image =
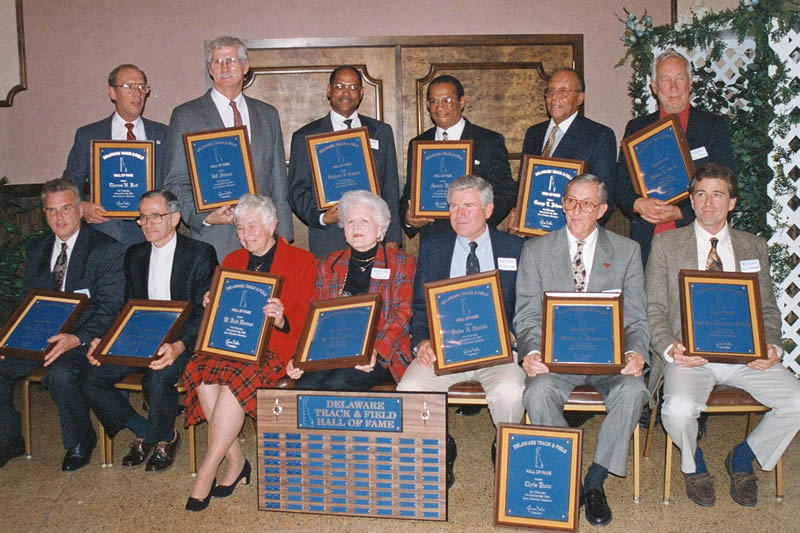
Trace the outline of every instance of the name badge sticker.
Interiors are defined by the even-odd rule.
[[[389,279],[391,271],[390,269],[384,268],[373,267],[371,273],[371,278],[375,279],[384,280]]]
[[[480,164],[480,160],[476,160],[478,159],[474,160],[474,164],[475,166],[479,166]]]
[[[698,148],[693,149],[689,152],[693,161],[704,158],[708,158],[708,153],[704,145]]]
[[[81,289],[74,291],[75,293],[79,294],[83,294],[91,298],[90,290],[87,288],[85,289]]]
[[[740,261],[740,272],[747,273],[760,272],[761,269],[759,259],[755,259],[745,260]]]
[[[378,150],[379,150],[379,141],[376,139],[369,139],[371,149]]]
[[[510,257],[498,257],[498,266],[499,270],[512,271],[517,271],[517,263],[516,258]]]

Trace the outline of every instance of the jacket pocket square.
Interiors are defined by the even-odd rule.
[[[476,159],[475,161],[474,159],[474,165],[480,165],[480,161]]]

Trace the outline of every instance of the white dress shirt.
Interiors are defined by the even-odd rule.
[[[350,116],[346,117],[338,113],[331,109],[330,114],[330,118],[332,123],[333,131],[339,131],[343,130],[348,129],[347,125],[344,122],[345,119],[351,119],[352,121],[350,128],[354,128],[361,127],[362,125],[357,111]]]
[[[551,118],[548,127],[545,133],[544,141],[541,148],[543,150],[545,146],[553,128],[557,126],[558,130],[556,134],[555,140],[552,146],[550,154],[552,155],[555,151],[561,140],[577,116],[577,111],[559,124],[556,124]]]
[[[440,141],[444,140],[443,134],[446,130],[447,134],[447,140],[450,141],[460,140],[465,126],[465,119],[462,117],[457,123],[450,127],[445,130],[437,126],[436,128],[434,141]]]
[[[62,286],[57,288],[57,290],[63,290],[65,286],[69,268],[71,255],[78,237],[80,230],[80,226],[77,231],[70,237],[66,241],[62,241],[58,236],[55,236],[54,244],[50,264],[50,271],[52,272],[55,266],[57,259],[61,252],[62,243],[66,242],[67,246],[67,256],[66,260],[67,264],[67,268],[65,271]]]
[[[211,96],[225,127],[228,128],[233,127],[235,124],[233,109],[230,104],[231,100],[219,92],[215,88],[211,88]],[[233,99],[241,116],[242,121],[242,125],[246,126],[249,140],[250,138],[250,127],[249,114],[246,102],[241,91],[238,96]]]
[[[722,230],[716,234],[712,234],[703,229],[695,220],[694,224],[697,249],[698,265],[698,270],[706,270],[707,259],[711,249],[711,238],[717,238],[718,242],[716,248],[723,267],[723,271],[731,272],[736,271],[734,254],[727,223]]]
[[[171,294],[170,287],[174,253],[176,248],[177,236],[173,234],[172,239],[160,248],[151,243],[151,250],[148,275],[148,299],[171,300]],[[167,221],[162,221],[162,223],[167,223]]]
[[[495,265],[491,239],[488,227],[486,225],[484,231],[475,241],[478,245],[475,252],[479,262],[480,268],[480,272],[490,271],[496,269]],[[450,277],[452,278],[466,275],[466,261],[470,251],[470,240],[461,236],[457,236],[450,267]]]
[[[115,111],[112,116],[111,133],[111,140],[127,140],[128,129],[125,124],[128,123]],[[143,122],[140,115],[136,120],[131,122],[134,124],[133,132],[137,140],[146,140],[146,134]]]
[[[588,288],[590,280],[598,235],[597,227],[595,227],[591,234],[582,240],[584,243],[582,251],[583,262],[586,273],[585,280],[585,287]],[[578,239],[572,235],[567,227],[567,234],[568,240],[570,261],[572,262],[577,252],[577,245]]]

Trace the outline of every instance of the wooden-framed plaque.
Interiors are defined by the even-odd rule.
[[[358,127],[334,132],[311,135],[306,137],[306,142],[317,202],[320,210],[325,210],[338,203],[344,193],[353,190],[368,190],[376,194],[380,194],[371,148],[372,141],[369,137],[367,127]]]
[[[518,199],[516,207],[517,219],[516,231],[524,235],[542,235],[565,226],[565,216],[563,212],[562,202],[567,183],[573,178],[585,172],[585,162],[578,160],[542,157],[525,154],[520,171]]]
[[[692,270],[681,270],[679,274],[682,331],[684,344],[688,355],[703,357],[710,362],[746,364],[755,359],[768,359],[763,322],[758,273],[727,272]]]
[[[131,141],[92,140],[92,164],[91,201],[103,208],[103,216],[111,218],[135,218],[139,215],[138,208],[140,196],[154,188],[154,164],[155,141]]]
[[[424,284],[430,338],[436,357],[433,371],[438,375],[477,369],[512,362],[513,357],[499,274],[497,270],[433,282]]]
[[[411,215],[417,217],[441,218],[445,219],[449,217],[449,206],[447,200],[447,188],[450,182],[459,177],[473,173],[473,140],[460,140],[458,141],[412,141],[412,169],[410,190],[411,194]]]
[[[70,331],[88,304],[89,298],[83,294],[36,289],[28,292],[0,332],[0,354],[14,358],[41,361],[50,348],[47,339],[56,334]]]
[[[373,349],[382,307],[382,296],[378,293],[373,293],[311,302],[305,324],[297,346],[297,352],[294,359],[294,366],[305,371],[327,370],[369,364]]]
[[[236,127],[189,133],[183,135],[188,168],[197,212],[206,212],[228,205],[235,205],[244,193],[258,194],[254,175],[252,159],[246,126]]]
[[[543,361],[552,372],[572,374],[616,374],[624,367],[623,358],[624,346],[623,297],[622,293],[599,293],[545,292],[543,297],[542,312],[542,352]]]
[[[579,520],[582,453],[582,429],[512,424],[503,423],[497,426],[497,463],[495,471],[494,525],[533,528],[537,530],[546,530],[576,532],[579,526]]]
[[[186,301],[131,299],[126,304],[96,348],[93,354],[101,363],[140,367],[147,367],[156,357],[156,353],[162,344],[175,341],[191,311],[191,303]]]
[[[280,297],[283,278],[277,275],[217,266],[210,287],[210,299],[203,316],[194,352],[244,362],[262,364],[268,348],[268,342],[274,319],[265,315],[263,309],[268,299]]]
[[[621,145],[635,191],[644,198],[655,198],[674,205],[689,196],[688,189],[694,170],[694,165],[686,138],[677,115],[672,114],[621,140]]]

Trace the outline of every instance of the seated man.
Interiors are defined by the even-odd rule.
[[[185,237],[175,232],[180,220],[180,203],[170,191],[154,190],[143,194],[138,205],[140,214],[137,220],[147,242],[133,245],[126,251],[124,265],[126,284],[126,298],[132,299],[179,300],[191,302],[191,314],[181,330],[178,340],[162,345],[146,371],[142,383],[144,396],[149,408],[147,420],[136,412],[124,397],[113,386],[127,375],[142,370],[137,367],[101,364],[91,355],[99,340],[93,341],[88,357],[93,366],[88,371],[85,382],[86,393],[90,405],[111,438],[122,429],[130,428],[136,436],[123,460],[123,466],[133,467],[142,465],[152,448],[156,448],[146,465],[145,471],[163,471],[172,465],[179,440],[174,428],[178,402],[178,393],[175,386],[180,380],[193,349],[203,313],[203,296],[208,290],[217,262],[215,250],[211,245]]]
[[[709,163],[697,169],[690,184],[690,197],[696,218],[692,225],[656,235],[647,266],[648,315],[651,332],[651,349],[655,355],[649,383],[652,391],[657,390],[663,374],[664,383],[663,426],[681,451],[681,470],[684,474],[687,496],[700,506],[712,506],[715,502],[715,489],[701,450],[697,445],[698,417],[705,408],[708,395],[717,383],[746,390],[756,400],[771,409],[746,439],[729,452],[724,464],[731,478],[731,497],[739,505],[752,506],[757,503],[757,482],[752,470],[752,460],[756,457],[764,470],[772,470],[800,427],[800,383],[793,374],[779,363],[781,332],[781,316],[775,301],[766,242],[762,238],[728,227],[727,216],[735,207],[738,194],[736,177],[726,166]],[[759,359],[746,364],[711,363],[698,356],[689,356],[680,340],[682,336],[679,288],[680,269],[758,272],[763,324],[769,359]]]
[[[596,225],[607,209],[607,194],[604,182],[594,175],[585,174],[573,178],[566,186],[563,203],[567,226],[545,236],[529,240],[523,248],[517,285],[517,310],[514,325],[518,334],[520,353],[526,354],[521,365],[528,376],[523,398],[523,402],[533,424],[567,427],[562,408],[574,387],[585,384],[592,385],[602,396],[608,412],[599,432],[593,461],[584,480],[584,494],[586,518],[592,526],[604,526],[612,520],[612,514],[605,497],[603,485],[609,472],[625,477],[630,439],[648,397],[647,391],[641,376],[648,350],[649,337],[642,263],[638,244]],[[624,325],[624,368],[617,375],[578,375],[549,373],[549,369],[542,361],[541,347],[542,329],[542,296],[545,291],[570,292],[622,292]]]
[[[60,178],[43,183],[41,193],[43,206],[50,232],[27,246],[24,293],[37,288],[86,294],[89,298],[89,304],[69,333],[61,333],[46,339],[53,347],[45,354],[43,365],[49,369],[43,383],[51,392],[59,410],[63,443],[67,451],[62,464],[62,471],[74,471],[88,464],[97,440],[91,423],[87,401],[77,380],[88,365],[85,355],[87,347],[92,338],[103,335],[121,310],[124,302],[124,287],[122,267],[124,248],[119,242],[81,222],[83,211],[80,194],[76,185],[67,179]],[[0,356],[0,466],[24,453],[24,443],[20,433],[19,415],[13,405],[13,384],[42,363]]]
[[[488,182],[478,176],[464,176],[454,180],[448,187],[448,199],[451,230],[430,234],[421,243],[414,284],[413,311],[411,323],[411,342],[415,357],[397,387],[397,391],[435,391],[446,392],[450,386],[460,382],[479,381],[485,392],[493,423],[519,423],[523,414],[523,408],[520,400],[524,384],[524,373],[515,362],[480,369],[437,376],[433,370],[435,354],[429,335],[424,283],[499,269],[506,314],[510,325],[514,316],[516,271],[523,240],[507,233],[498,231],[486,224],[494,209],[492,187]],[[453,481],[452,467],[455,456],[455,443],[448,434],[448,487]],[[492,456],[496,450],[493,443]]]

